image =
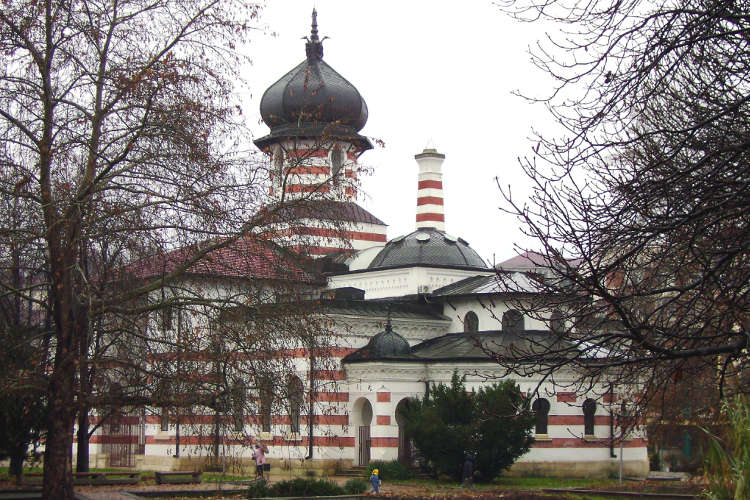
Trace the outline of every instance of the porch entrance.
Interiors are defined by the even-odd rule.
[[[362,397],[355,401],[352,414],[352,424],[356,430],[356,453],[355,453],[357,465],[364,466],[368,465],[370,461],[371,442],[370,431],[373,415],[372,405],[367,398]]]

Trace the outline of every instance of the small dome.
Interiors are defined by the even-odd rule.
[[[408,355],[410,351],[410,347],[408,341],[398,333],[394,332],[388,323],[385,331],[379,333],[370,339],[369,344],[371,348],[371,353],[376,357],[403,356]]]
[[[447,267],[487,271],[491,270],[482,259],[469,245],[464,239],[454,237],[434,228],[421,228],[412,233],[392,239],[385,246],[371,262],[367,269],[374,269],[395,267],[414,266]]]
[[[379,333],[371,338],[369,342],[363,347],[344,357],[343,361],[363,361],[372,359],[393,358],[406,358],[411,357],[411,348],[405,338],[392,330],[391,323],[390,313],[385,327],[385,331]]]
[[[365,346],[350,354],[343,358],[344,361],[370,360],[386,358],[399,358],[410,357],[411,348],[407,340],[397,333],[393,331],[389,315],[385,330],[373,336]]]
[[[316,137],[339,138],[351,141],[364,150],[373,147],[368,140],[357,133],[365,126],[368,116],[367,105],[357,89],[323,60],[323,45],[318,36],[316,14],[313,9],[313,21],[311,34],[306,45],[306,59],[268,88],[262,96],[260,106],[261,117],[271,130],[269,135],[255,142],[261,149],[276,139],[284,137]]]

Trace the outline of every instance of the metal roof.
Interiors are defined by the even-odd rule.
[[[316,14],[313,12],[313,23],[311,35],[306,45],[307,58],[282,77],[265,91],[261,99],[260,110],[262,119],[271,129],[271,134],[254,142],[262,149],[282,137],[307,137],[344,138],[356,144],[363,150],[372,148],[370,141],[356,133],[364,127],[368,117],[367,105],[357,89],[323,60],[323,45],[317,34]]]
[[[302,200],[294,202],[277,210],[274,222],[280,222],[289,221],[298,222],[300,219],[311,218],[322,220],[363,223],[379,225],[388,225],[355,202],[346,201],[326,200]],[[266,209],[269,211],[274,210],[274,205]]]
[[[392,330],[391,321],[389,316],[385,331],[379,333],[372,337],[365,346],[350,354],[343,359],[346,361],[367,360],[380,359],[399,359],[411,357],[409,343],[405,338]]]
[[[431,294],[436,297],[458,296],[480,294],[523,293],[537,293],[541,291],[537,277],[529,273],[517,272],[512,272],[506,273],[498,272],[497,274],[476,276],[470,277],[435,290]]]
[[[470,269],[484,271],[491,270],[484,261],[469,245],[465,240],[448,235],[444,232],[434,228],[421,228],[409,234],[395,238],[388,242],[368,266],[369,270],[420,265]]]
[[[325,304],[329,314],[381,317],[386,318],[390,309],[391,317],[402,319],[436,320],[450,322],[451,320],[440,312],[438,307],[429,304],[409,303],[396,303],[388,301],[344,300],[326,300]]]
[[[548,354],[551,350],[555,352],[565,351],[576,352],[573,344],[561,340],[549,331],[539,330],[526,330],[521,332],[489,331],[468,334],[463,332],[450,334],[425,341],[412,347],[408,353],[376,356],[370,351],[358,354],[362,349],[356,351],[343,359],[344,362],[386,361],[416,362],[460,362],[465,361],[484,362],[504,358],[509,360],[522,359]]]

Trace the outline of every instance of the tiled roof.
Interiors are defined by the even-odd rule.
[[[209,253],[188,268],[184,273],[191,275],[267,280],[281,280],[311,282],[317,281],[317,276],[308,270],[304,260],[266,240],[260,240],[244,236],[224,247]],[[199,252],[199,245],[191,245],[138,261],[122,269],[127,273],[143,279],[165,275],[175,270]],[[207,242],[200,246],[204,247],[213,242]]]

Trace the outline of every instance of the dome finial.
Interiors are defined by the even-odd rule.
[[[392,304],[388,304],[387,309],[387,320],[385,330],[387,332],[392,332],[392,321],[391,316],[392,308]]]
[[[322,40],[320,40],[318,35],[317,12],[315,8],[312,9],[312,17],[311,34],[306,45],[306,53],[308,60],[321,60],[323,57],[323,51]]]
[[[315,8],[313,8],[312,12],[311,39],[312,42],[317,42],[318,40],[318,33],[317,16],[317,12]]]

